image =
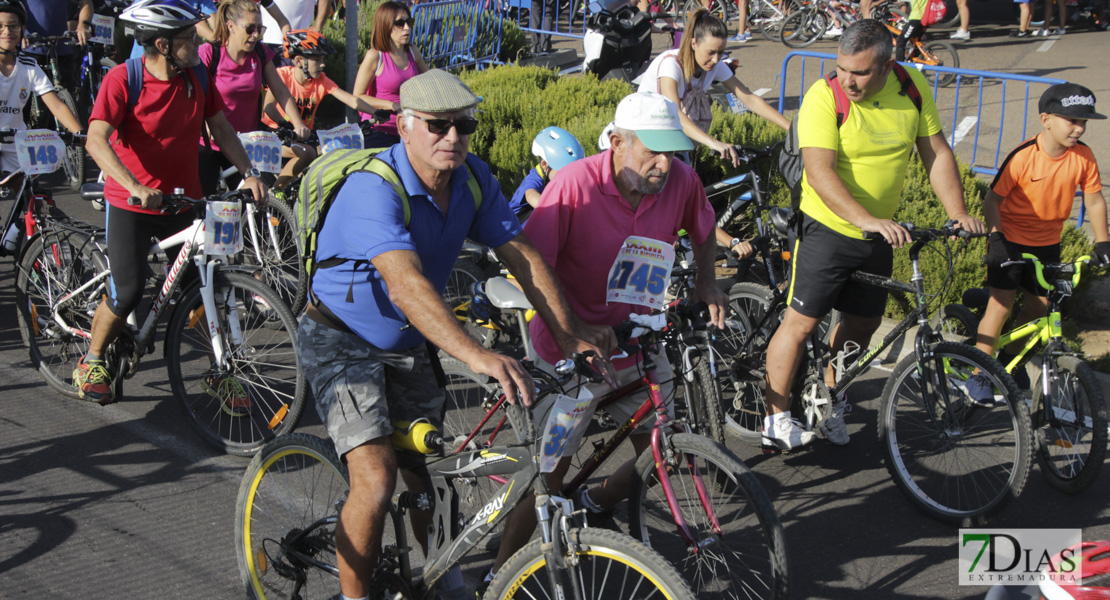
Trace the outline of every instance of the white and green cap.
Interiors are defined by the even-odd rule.
[[[647,91],[634,93],[627,96],[617,106],[614,123],[617,128],[631,130],[635,132],[645,147],[655,152],[689,151],[695,149],[692,141],[683,133],[677,105],[659,93]]]

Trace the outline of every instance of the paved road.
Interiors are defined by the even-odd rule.
[[[8,258],[0,266],[0,315],[0,558],[0,598],[60,598],[99,599],[168,597],[184,599],[241,598],[232,546],[233,505],[246,460],[219,455],[200,443],[181,415],[167,386],[164,362],[156,352],[129,384],[124,402],[104,408],[62,399],[50,392],[30,368],[16,325],[13,304],[14,271]],[[981,598],[984,588],[957,587],[957,530],[923,517],[904,500],[888,478],[876,440],[877,399],[888,371],[876,368],[851,392],[856,407],[847,420],[854,441],[842,449],[819,441],[812,450],[781,458],[766,459],[752,447],[730,445],[756,471],[780,513],[787,535],[796,598]],[[1093,88],[1110,111],[1110,84],[1099,61],[1106,56],[1106,35],[1069,34],[1041,53],[1044,42],[1011,43],[1008,38],[991,38],[975,29],[976,39],[960,47],[965,64],[987,69],[1016,70],[1063,76]],[[1083,527],[1086,539],[1110,539],[1110,512],[1106,502],[1109,476],[1105,472],[1087,493],[1069,498],[1050,489],[1035,468],[1023,495],[992,524],[999,527]],[[741,77],[753,87],[770,87],[784,50],[762,41],[737,50],[745,66]],[[1110,158],[1110,132],[1096,122],[1088,138],[1098,154]],[[71,195],[58,201],[72,215],[91,220],[103,218]],[[299,430],[323,435],[313,411],[308,410]],[[488,561],[479,558],[469,563],[468,578],[477,574]]]

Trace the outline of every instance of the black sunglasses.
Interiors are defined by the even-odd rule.
[[[249,25],[240,25],[248,36],[253,36],[257,32],[260,36],[264,34],[267,28],[266,26],[258,24],[253,24]]]
[[[460,118],[453,121],[445,119],[428,119],[417,115],[413,115],[426,123],[429,131],[436,135],[443,135],[447,134],[451,127],[455,127],[459,135],[468,135],[472,134],[476,131],[478,124],[478,120],[473,118],[467,117]]]
[[[398,28],[402,28],[407,24],[410,28],[414,27],[415,19],[410,17],[406,19],[395,19],[393,22],[393,26]]]

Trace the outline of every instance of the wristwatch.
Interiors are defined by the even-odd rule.
[[[261,178],[261,173],[258,168],[252,166],[245,174],[245,178]]]
[[[741,239],[737,238],[732,238],[729,245],[729,250],[731,250],[742,241]]]

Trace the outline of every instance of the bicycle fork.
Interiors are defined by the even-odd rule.
[[[541,547],[545,559],[550,588],[553,592],[551,598],[564,599],[583,600],[582,591],[577,584],[581,579],[576,572],[579,562],[576,541],[571,534],[573,524],[568,522],[568,517],[574,514],[573,504],[570,500],[545,494],[536,494],[536,511],[542,537]],[[556,516],[552,516],[552,504],[558,508]],[[571,594],[566,594],[566,587],[569,583]]]
[[[216,262],[206,262],[205,257],[197,257],[196,262],[201,280],[201,293],[207,327],[211,340],[213,355],[213,367],[221,371],[230,372],[230,360],[224,340],[226,335],[234,346],[241,344],[243,339],[239,318],[239,309],[237,300],[234,296],[234,290],[230,286],[222,293],[222,297],[217,298],[214,280],[215,274],[221,263]],[[227,333],[221,330],[217,300],[226,310]]]

